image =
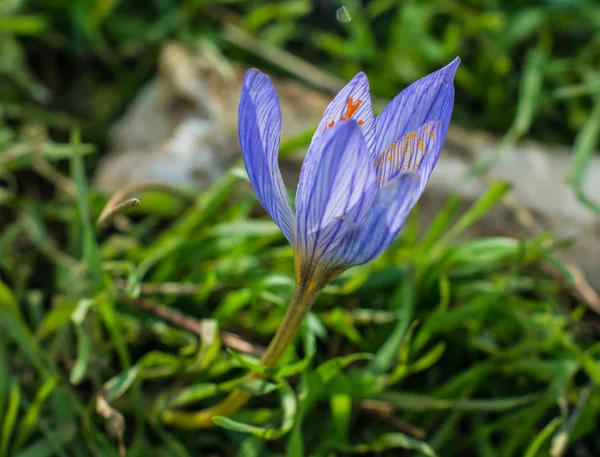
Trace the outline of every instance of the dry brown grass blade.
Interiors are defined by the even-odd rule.
[[[180,190],[172,186],[163,183],[153,182],[140,182],[125,187],[117,192],[109,199],[97,220],[96,225],[100,228],[104,228],[108,227],[115,217],[125,211],[141,203],[138,198],[128,198],[131,194],[155,190],[172,194],[185,200],[190,200],[189,197]]]
[[[123,299],[127,304],[133,307],[149,313],[173,325],[186,330],[202,338],[204,330],[204,322],[186,315],[178,311],[156,303],[151,300],[143,298],[128,298]],[[233,333],[221,330],[220,332],[221,344],[234,350],[240,352],[260,356],[264,353],[264,348],[246,341],[239,336]]]

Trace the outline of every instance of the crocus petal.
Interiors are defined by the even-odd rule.
[[[392,100],[375,120],[376,143],[375,148],[378,153],[376,160],[379,184],[383,185],[403,171],[417,171],[424,156],[434,155],[434,166],[441,151],[451,117],[454,101],[454,92],[453,79],[461,59],[457,58],[447,66],[413,83]],[[425,176],[425,169],[418,174]]]
[[[348,267],[368,262],[383,252],[391,243],[404,225],[410,211],[418,200],[421,178],[415,173],[410,172],[401,174],[378,191],[375,201],[363,222],[349,230],[342,240],[333,251],[327,253],[323,262],[323,268],[337,269],[340,265]]]
[[[436,120],[427,122],[415,131],[410,132],[399,139],[383,151],[375,162],[378,183],[381,187],[402,172],[412,171],[424,176],[423,185],[425,184],[440,154],[448,128],[448,123]]]
[[[267,212],[278,226],[291,244],[295,244],[295,228],[293,211],[282,178],[278,163],[278,156],[281,128],[281,112],[276,92],[268,76],[256,70],[248,70],[244,78],[238,112],[238,133],[243,158],[250,181],[260,201]]]
[[[375,170],[359,127],[354,120],[341,122],[330,128],[312,143],[303,164],[296,196],[297,240],[296,253],[297,265],[314,267],[324,252],[331,250],[342,239],[349,227],[361,221],[372,204],[378,189],[375,178]]]
[[[312,139],[313,142],[327,130],[342,120],[355,119],[359,124],[365,139],[365,143],[374,161],[377,155],[374,148],[375,144],[374,117],[372,108],[368,78],[363,72],[360,72],[340,91],[328,106],[320,122]]]

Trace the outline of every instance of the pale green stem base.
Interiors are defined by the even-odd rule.
[[[274,367],[293,340],[305,317],[322,289],[313,287],[308,289],[297,287],[289,307],[275,335],[271,341],[260,361],[263,366]],[[222,401],[213,407],[194,413],[190,413],[178,411],[165,411],[162,416],[163,423],[177,427],[191,429],[212,427],[214,416],[229,416],[237,412],[248,402],[251,397],[248,393],[238,390],[234,390]],[[248,375],[249,379],[262,377],[261,373],[253,372]]]

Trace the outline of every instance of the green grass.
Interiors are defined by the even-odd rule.
[[[87,180],[105,146],[106,130],[152,73],[160,44],[173,37],[189,44],[202,38],[211,40],[233,59],[281,72],[277,65],[232,44],[219,27],[222,8],[234,9],[245,29],[272,46],[286,48],[344,79],[360,68],[366,68],[379,97],[390,97],[409,82],[459,54],[463,59],[458,86],[456,122],[502,133],[508,143],[525,136],[575,145],[573,181],[580,182],[598,135],[598,87],[593,65],[600,45],[594,34],[600,15],[592,2],[525,2],[504,10],[493,2],[397,2],[374,1],[360,14],[353,2],[345,3],[353,21],[340,26],[322,11],[319,16],[308,1],[270,2],[113,2],[58,0],[0,4],[0,25],[0,178],[5,183],[0,196],[0,457],[85,456],[93,455],[164,456],[234,455],[247,456],[421,455],[503,457],[522,456],[599,455],[600,374],[597,318],[569,292],[574,279],[552,255],[562,245],[549,234],[533,239],[486,238],[459,242],[456,238],[497,203],[507,190],[505,183],[494,183],[467,212],[458,214],[458,199],[452,198],[430,227],[422,227],[416,210],[395,245],[371,264],[353,268],[324,290],[295,343],[266,381],[248,382],[241,378],[257,361],[242,349],[258,351],[268,343],[283,315],[293,289],[293,252],[272,222],[256,214],[257,201],[241,171],[234,170],[193,200],[175,193],[165,209],[163,196],[142,194],[129,230],[98,229],[94,223],[107,199],[87,186]],[[255,396],[245,410],[207,431],[162,424],[161,415],[168,410],[196,411],[214,403],[237,385]],[[43,66],[54,60],[78,69],[55,81]]]

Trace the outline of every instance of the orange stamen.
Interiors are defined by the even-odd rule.
[[[429,121],[416,131],[410,132],[386,148],[375,161],[374,165],[378,173],[378,180],[381,185],[385,179],[385,175],[390,174],[394,175],[400,171],[415,171],[419,169],[422,162],[427,153],[430,142],[435,141],[436,135],[436,127],[442,123],[439,121]]]
[[[363,102],[363,100],[357,100],[355,104],[353,97],[349,97],[347,101],[347,105],[344,114],[340,117],[339,121],[351,119]],[[332,120],[325,126],[324,131],[331,127],[335,124],[336,120]],[[359,125],[363,125],[365,121],[361,120],[357,120]]]
[[[361,105],[363,101],[358,99],[356,103],[354,103],[353,97],[349,97],[348,100],[345,114],[339,119],[342,120],[346,120],[350,119]]]

